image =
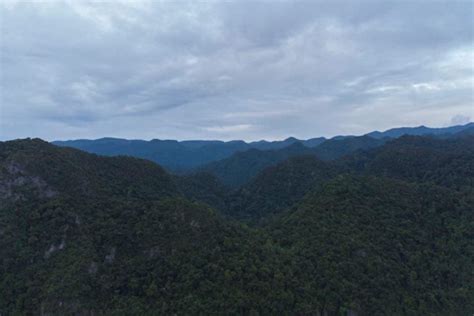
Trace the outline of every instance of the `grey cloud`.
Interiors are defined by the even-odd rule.
[[[428,125],[439,126],[466,121],[454,117],[474,117],[474,73],[473,12],[472,3],[463,1],[261,2],[213,2],[207,3],[138,1],[105,3],[71,2],[29,3],[9,2],[1,3],[1,60],[0,139],[34,136],[52,139],[112,136],[142,138],[197,138],[248,139],[328,136],[337,134],[360,133],[403,125]]]

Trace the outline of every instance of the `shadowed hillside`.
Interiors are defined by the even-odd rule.
[[[367,315],[385,314],[392,315],[465,314],[473,310],[474,292],[472,271],[474,254],[472,244],[474,215],[472,211],[474,204],[473,195],[464,195],[439,187],[423,185],[415,185],[383,178],[340,176],[320,189],[313,192],[292,211],[268,227],[269,231],[294,258],[294,281],[304,285],[301,289],[302,294],[301,309],[303,313],[314,313],[312,302],[319,301],[319,311],[329,310],[335,315],[338,311],[352,309]]]
[[[209,164],[199,169],[200,170],[213,174],[223,183],[230,188],[237,188],[249,182],[260,172],[266,168],[273,166],[289,158],[305,155],[311,155],[325,161],[334,160],[358,151],[374,148],[382,145],[387,141],[376,139],[366,136],[360,137],[347,137],[331,139],[326,141],[314,148],[309,148],[305,147],[300,144],[296,144],[282,149],[270,151],[251,150],[237,153],[228,158],[215,162]]]
[[[103,157],[73,149],[58,147],[37,139],[20,140],[0,143],[0,301],[0,313],[5,314],[146,314],[151,312],[161,314],[282,314],[338,315],[352,313],[363,315],[462,315],[474,312],[473,246],[474,230],[473,156],[472,135],[445,139],[405,136],[375,148],[361,148],[334,161],[323,161],[314,156],[314,150],[295,144],[268,168],[262,167],[274,156],[263,154],[260,172],[238,190],[230,191],[211,174],[199,173],[173,177],[153,162],[129,157]],[[254,155],[271,152],[254,150]],[[251,228],[238,220],[257,226]]]
[[[207,207],[189,202],[180,197],[172,178],[158,166],[148,161],[124,157],[104,158],[71,149],[56,147],[40,140],[23,140],[0,143],[0,234],[0,270],[2,274],[0,285],[0,311],[4,314],[26,313],[71,314],[111,313],[144,314],[152,310],[165,314],[181,313],[194,314],[213,312],[247,313],[252,310],[268,313],[274,313],[289,307],[280,302],[280,291],[268,292],[266,287],[272,283],[283,290],[288,279],[274,280],[273,273],[286,273],[271,247],[264,245],[256,234],[239,226],[225,222]]]

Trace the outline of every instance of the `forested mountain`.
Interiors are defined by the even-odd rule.
[[[308,190],[316,187],[334,177],[342,171],[332,164],[324,162],[311,155],[293,157],[275,166],[269,167],[262,171],[255,179],[238,190],[228,198],[228,205],[225,209],[231,217],[249,221],[269,220],[268,218],[285,210],[297,202],[301,200]]]
[[[238,165],[242,173],[260,159],[250,180],[232,191],[210,173],[200,172],[181,176],[171,175],[153,162],[129,157],[103,157],[69,148],[58,147],[37,139],[0,142],[0,314],[67,314],[245,314],[358,315],[469,315],[474,313],[474,189],[474,138],[467,133],[445,139],[414,136],[379,142],[370,137],[336,139],[336,145],[326,145],[325,154],[333,150],[336,159],[322,160],[316,154],[319,147],[309,148],[299,144],[275,151],[254,150],[248,162],[244,151]]]
[[[285,275],[287,267],[278,263],[283,257],[276,256],[276,251],[254,232],[223,220],[208,208],[182,199],[171,177],[158,166],[150,162],[126,157],[106,158],[84,153],[77,150],[55,147],[38,139],[0,143],[0,259],[0,314],[144,314],[149,313],[170,314],[247,313],[254,311],[273,313],[290,308],[280,301],[289,278],[274,279],[274,275]],[[268,292],[269,285],[282,289]]]
[[[344,156],[359,150],[365,150],[383,145],[387,139],[381,140],[365,136],[359,137],[351,137],[335,138],[324,142],[318,146],[313,148],[308,148],[298,143],[282,149],[270,151],[263,151],[254,149],[237,153],[228,158],[208,164],[198,169],[215,175],[222,183],[231,188],[237,188],[247,183],[261,171],[268,167],[272,166],[289,158],[304,155],[312,155],[322,160],[333,160]]]
[[[426,137],[404,136],[400,138],[390,141],[385,146],[364,150],[360,150],[334,161],[322,161],[313,155],[299,156],[291,158],[275,166],[266,168],[248,183],[244,185],[227,199],[228,204],[225,208],[231,217],[253,221],[264,220],[290,207],[302,198],[305,194],[318,185],[338,175],[349,173],[364,175],[383,176],[403,180],[409,182],[430,183],[458,190],[472,190],[474,186],[474,137],[461,137],[449,140]],[[214,191],[210,188],[208,192]]]
[[[474,127],[474,122],[471,123],[443,128],[431,128],[424,126],[409,128],[405,127],[389,129],[389,130],[382,132],[376,131],[366,134],[373,138],[382,139],[387,137],[390,138],[397,138],[404,135],[420,136],[437,135],[448,135],[455,134],[461,132],[466,129]]]
[[[474,124],[471,123],[469,127],[458,132],[453,134],[447,134],[448,136],[448,138],[456,138],[470,136],[474,135]]]
[[[322,144],[313,150],[314,154],[320,159],[325,160],[333,160],[344,156],[350,154],[359,150],[365,150],[377,147],[382,145],[389,139],[377,139],[367,136],[362,136],[358,137],[354,137],[339,139],[335,139],[327,141]]]
[[[384,146],[368,151],[356,153],[341,160],[348,168],[380,176],[386,176],[413,182],[426,182],[457,189],[474,189],[474,137],[470,136],[456,138],[447,140],[427,137],[404,136],[388,143]]]

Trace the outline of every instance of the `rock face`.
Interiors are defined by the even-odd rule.
[[[58,193],[50,187],[43,179],[38,176],[30,175],[28,173],[20,164],[13,161],[9,161],[3,165],[0,170],[0,200],[10,200],[15,201],[22,200],[26,200],[24,192],[26,191],[33,194],[38,198],[44,199],[53,197]]]
[[[53,253],[58,252],[56,251],[62,250],[64,249],[66,244],[64,239],[63,239],[60,244],[56,245],[55,244],[51,244],[49,248],[45,251],[44,256],[45,259],[49,259]]]
[[[116,254],[116,247],[112,247],[110,250],[110,251],[105,257],[104,262],[108,264],[112,264],[114,262]]]

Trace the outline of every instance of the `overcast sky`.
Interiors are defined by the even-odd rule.
[[[39,2],[0,1],[0,41],[1,51],[0,140],[38,136],[45,139],[99,138],[106,136],[149,139],[280,139],[292,136],[303,138],[341,134],[358,134],[400,126],[424,125],[437,127],[466,123],[474,119],[474,1],[366,1],[287,2],[275,1],[198,2],[116,1],[93,3],[75,1]]]

